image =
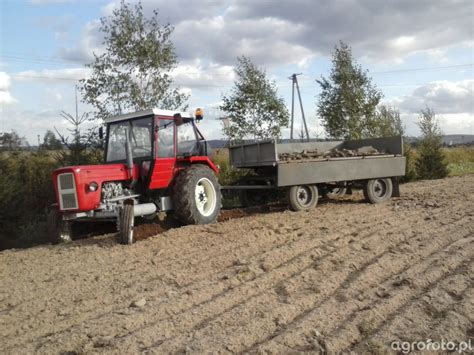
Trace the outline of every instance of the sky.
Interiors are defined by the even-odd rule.
[[[233,0],[229,1],[207,0],[142,0],[145,15],[157,8],[162,24],[169,23],[175,28],[172,37],[179,63],[173,74],[175,85],[191,95],[189,102],[190,110],[201,106],[206,113],[200,129],[209,140],[223,137],[220,118],[224,114],[217,109],[224,95],[232,89],[234,78],[233,67],[238,56],[245,55],[266,72],[278,87],[278,93],[291,107],[291,81],[287,78],[294,73],[302,73],[298,76],[305,114],[312,137],[324,137],[324,131],[316,114],[317,97],[320,92],[316,79],[329,74],[331,67],[331,55],[335,45],[342,40],[351,46],[356,60],[368,73],[384,96],[383,103],[398,108],[409,135],[418,135],[417,118],[420,110],[428,106],[435,109],[443,134],[474,134],[474,1],[470,0],[358,0]],[[47,129],[55,129],[67,134],[67,123],[60,115],[61,110],[75,114],[75,85],[89,74],[85,64],[92,61],[94,54],[103,52],[100,18],[111,14],[120,0],[0,0],[0,132],[15,130],[35,146]],[[295,126],[298,131],[302,121],[300,111],[295,110]],[[79,114],[91,109],[79,102]],[[284,129],[283,136],[288,138],[290,130]]]

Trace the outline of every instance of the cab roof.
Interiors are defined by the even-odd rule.
[[[106,124],[107,123],[119,121],[147,116],[153,115],[164,116],[168,117],[173,118],[174,115],[179,113],[183,118],[193,118],[192,114],[188,112],[183,112],[171,110],[166,110],[154,108],[152,109],[145,110],[129,113],[123,114],[107,118],[104,120]]]

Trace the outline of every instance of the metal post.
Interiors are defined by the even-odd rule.
[[[291,124],[290,139],[292,142],[293,138],[293,134],[294,116],[294,100],[295,82],[296,76],[294,73],[290,78],[292,81],[292,97],[291,116]]]
[[[300,107],[305,130],[308,142],[310,140],[309,135],[309,134],[305,118],[304,111],[303,107],[302,102],[301,96],[297,79],[295,74],[295,82],[299,99]]]

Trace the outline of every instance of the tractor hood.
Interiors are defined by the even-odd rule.
[[[89,211],[99,208],[101,199],[101,190],[103,182],[116,181],[125,181],[131,178],[128,170],[126,164],[107,164],[103,165],[87,165],[66,167],[55,170],[52,177],[56,195],[56,199],[60,210],[73,212],[82,211]],[[98,184],[96,191],[91,191],[90,185]],[[136,165],[134,168],[134,176],[138,173]]]

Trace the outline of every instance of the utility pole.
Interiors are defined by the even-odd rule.
[[[292,98],[291,119],[291,125],[290,140],[293,140],[294,120],[294,98],[295,86],[297,91],[302,117],[303,122],[307,140],[309,141],[310,138],[305,118],[304,111],[302,103],[302,100],[298,83],[297,76],[301,75],[301,73],[294,73],[288,78],[293,81],[292,82]]]

